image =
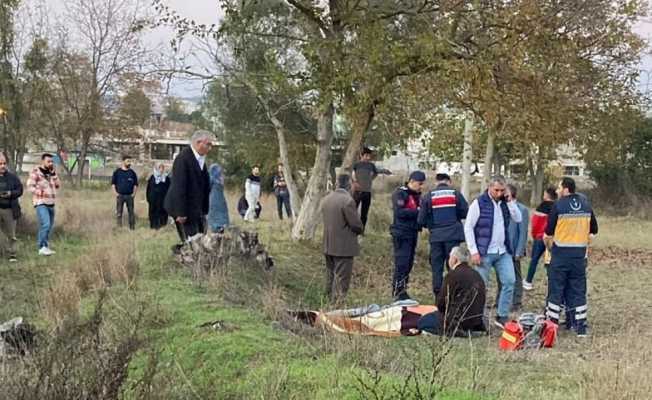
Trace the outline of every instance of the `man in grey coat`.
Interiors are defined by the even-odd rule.
[[[339,175],[337,179],[337,189],[326,196],[322,202],[322,207],[324,231],[323,235],[325,260],[327,269],[326,292],[332,302],[336,302],[341,300],[345,297],[348,290],[352,272],[354,257],[359,255],[358,237],[363,231],[363,225],[357,211],[356,203],[350,193],[351,183],[349,175]]]
[[[522,307],[523,283],[521,265],[521,259],[525,257],[528,238],[529,218],[529,211],[527,206],[517,200],[518,188],[512,184],[506,184],[506,197],[510,200],[515,200],[517,206],[521,213],[522,217],[521,222],[517,223],[510,219],[508,230],[508,239],[513,250],[513,261],[515,276],[516,277],[514,288],[513,303],[512,307],[513,311],[517,311]],[[497,306],[501,287],[500,280],[498,280],[498,289],[496,301]]]

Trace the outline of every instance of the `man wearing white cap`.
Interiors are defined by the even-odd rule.
[[[432,282],[433,293],[436,298],[442,289],[444,266],[452,249],[464,241],[464,229],[461,221],[466,218],[469,206],[464,196],[451,186],[451,177],[445,173],[438,173],[436,177],[437,185],[435,189],[423,196],[418,221],[419,225],[430,229],[430,258],[432,273]]]

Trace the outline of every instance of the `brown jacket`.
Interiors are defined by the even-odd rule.
[[[324,254],[331,256],[342,257],[356,257],[359,253],[359,248],[357,236],[363,232],[363,226],[357,211],[355,202],[350,193],[343,189],[337,189],[326,196],[322,202],[322,207],[324,227]]]
[[[443,283],[443,290],[437,298],[437,309],[445,315],[445,329],[448,334],[453,334],[457,330],[475,330],[480,331],[484,330],[484,325],[483,318],[485,306],[486,288],[483,280],[480,274],[466,263],[462,263],[450,271],[446,276]]]

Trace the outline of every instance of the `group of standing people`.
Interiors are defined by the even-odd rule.
[[[469,205],[463,195],[451,186],[451,177],[444,173],[436,174],[436,187],[424,194],[425,172],[413,171],[405,184],[392,193],[393,221],[390,228],[394,253],[394,268],[391,289],[395,301],[409,301],[408,284],[414,262],[419,232],[424,228],[429,229],[430,263],[432,274],[432,291],[442,315],[427,319],[429,323],[456,324],[465,329],[479,329],[478,317],[484,316],[485,294],[491,270],[495,270],[498,286],[496,304],[496,322],[501,325],[508,321],[511,313],[520,309],[524,290],[532,290],[538,261],[544,255],[549,281],[545,315],[558,324],[561,309],[566,310],[566,325],[580,336],[586,335],[586,255],[590,237],[597,234],[597,222],[587,198],[575,192],[575,182],[570,178],[563,178],[557,189],[548,188],[532,217],[532,257],[525,280],[522,275],[521,262],[526,255],[530,217],[528,207],[518,201],[518,188],[500,176],[492,177],[486,190]],[[364,152],[361,161],[354,168],[354,185],[347,174],[337,176],[337,189],[325,197],[322,204],[324,229],[324,251],[327,273],[326,292],[333,302],[341,301],[349,288],[354,259],[360,252],[358,236],[363,235],[371,198],[371,183],[377,174],[390,172],[376,168],[370,160],[370,152]],[[445,314],[445,309],[467,310],[463,319],[458,314],[449,319]],[[457,271],[448,273],[444,280],[444,270]]]
[[[150,227],[157,230],[166,226],[172,216],[180,236],[184,239],[204,230],[207,226],[216,233],[229,224],[228,212],[224,192],[224,178],[222,168],[216,163],[208,168],[205,163],[205,156],[212,146],[210,132],[198,131],[191,140],[191,145],[182,151],[175,160],[173,168],[174,180],[169,175],[164,163],[160,163],[155,166],[147,182],[146,199],[149,206],[148,214]],[[127,206],[129,226],[131,230],[135,229],[136,217],[134,207],[134,199],[138,190],[138,176],[131,167],[131,158],[124,155],[122,165],[113,174],[111,183],[116,199],[116,214],[118,227],[122,226],[124,206]],[[186,205],[191,204],[195,209]]]
[[[429,316],[425,328],[437,332],[447,332],[438,325],[455,324],[465,329],[479,329],[478,309],[484,310],[485,292],[491,270],[495,270],[498,284],[496,320],[501,325],[509,319],[510,313],[520,308],[523,290],[532,290],[538,262],[542,256],[547,267],[548,281],[546,317],[559,324],[560,314],[565,310],[567,327],[584,337],[587,325],[586,276],[588,247],[591,239],[598,231],[597,221],[587,197],[577,193],[574,179],[563,178],[556,189],[548,188],[532,217],[532,256],[526,279],[522,278],[521,261],[526,254],[529,214],[528,208],[517,200],[518,190],[501,176],[492,177],[486,190],[469,205],[463,195],[452,187],[450,175],[442,173],[436,174],[436,186],[424,194],[425,172],[415,171],[410,174],[407,182],[392,193],[393,222],[390,227],[394,252],[394,271],[390,288],[396,301],[411,300],[407,290],[414,262],[419,232],[428,228],[433,292],[440,314]],[[221,232],[230,222],[225,198],[223,169],[217,164],[207,167],[206,156],[212,147],[213,137],[208,131],[196,131],[189,145],[174,159],[171,178],[162,163],[155,167],[147,185],[150,227],[159,230],[172,218],[182,243],[210,228],[211,232]],[[347,173],[337,176],[337,188],[322,200],[324,233],[323,242],[327,273],[326,294],[334,301],[343,300],[349,288],[354,259],[360,252],[358,237],[364,233],[371,201],[371,185],[376,176],[392,172],[376,167],[371,160],[371,151],[364,149],[360,161],[353,166],[353,181]],[[49,240],[54,222],[57,193],[61,186],[51,153],[44,153],[39,164],[31,171],[27,184],[39,224],[37,239],[39,255],[53,255]],[[23,193],[23,186],[16,175],[8,171],[6,159],[0,154],[0,230],[9,239],[6,251],[9,261],[16,261],[16,221],[21,215],[19,200]],[[124,206],[128,209],[130,230],[135,228],[134,198],[138,190],[138,177],[132,169],[130,157],[124,157],[122,166],[114,172],[111,183],[116,199],[117,224],[121,226]],[[261,190],[260,170],[256,166],[245,182],[245,197],[248,205],[244,220],[254,219]],[[273,179],[280,219],[284,208],[289,218],[292,214],[283,166],[279,164],[277,174]],[[446,314],[447,309],[466,310],[463,316]],[[444,280],[444,269],[450,270]]]
[[[213,137],[208,131],[197,131],[192,136],[190,145],[179,153],[173,163],[171,176],[168,175],[165,165],[161,163],[155,166],[147,184],[146,199],[149,205],[149,220],[151,229],[159,229],[166,226],[171,216],[182,242],[195,235],[206,231],[219,232],[229,225],[228,209],[224,191],[225,180],[223,168],[219,164],[206,165],[206,156],[212,147]],[[135,220],[134,199],[138,190],[138,176],[131,167],[131,158],[125,155],[120,168],[116,169],[112,177],[112,186],[116,199],[116,208],[117,226],[122,227],[123,211],[126,205],[128,213],[129,229],[135,229]],[[261,179],[259,166],[255,166],[245,182],[245,194],[238,204],[238,209],[245,221],[251,222],[258,218],[260,213]],[[288,218],[292,217],[289,191],[285,178],[283,165],[279,163],[277,172],[273,179],[274,190],[277,200],[279,218],[283,220],[283,207]],[[176,244],[175,250],[181,246]]]
[[[262,180],[259,166],[253,166],[251,174],[245,179],[245,193],[240,200],[238,206],[239,212],[246,222],[253,222],[260,217],[262,209],[260,202],[262,191]],[[273,187],[273,192],[276,198],[278,218],[283,221],[284,217],[283,209],[285,214],[288,219],[292,219],[293,215],[290,199],[290,193],[285,175],[284,166],[281,162],[277,167],[277,173],[272,177]]]
[[[33,168],[26,183],[27,189],[32,195],[32,201],[38,222],[37,242],[38,254],[42,256],[50,256],[56,253],[51,249],[49,241],[54,222],[57,192],[61,186],[59,178],[54,167],[53,154],[46,153],[41,156],[39,165]],[[0,153],[0,230],[6,238],[7,244],[3,251],[9,262],[17,262],[16,243],[17,245],[16,230],[17,222],[22,215],[20,203],[24,188],[18,176],[8,170],[6,157]]]

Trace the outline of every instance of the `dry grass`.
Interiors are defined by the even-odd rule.
[[[646,367],[652,360],[652,300],[646,294],[652,281],[652,249],[647,234],[652,228],[652,222],[631,217],[612,217],[601,215],[598,210],[600,233],[594,242],[589,264],[589,299],[591,338],[584,341],[564,331],[560,332],[559,342],[554,350],[505,354],[496,349],[498,340],[495,336],[471,341],[455,340],[451,358],[445,361],[448,384],[498,396],[502,399],[522,399],[526,394],[531,398],[564,399],[644,399],[652,386],[652,380]],[[346,304],[352,306],[373,303],[387,303],[391,301],[389,290],[393,263],[391,244],[387,229],[392,220],[388,194],[374,195],[367,236],[362,241],[363,254],[356,259],[352,285]],[[411,338],[390,341],[365,338],[352,338],[327,334],[322,336],[321,352],[353,361],[371,371],[379,370],[409,377],[410,366],[417,362],[409,356],[401,357],[401,352],[417,343],[415,353],[424,353],[423,339]],[[271,252],[279,260],[279,284],[289,285],[282,280],[300,279],[307,289],[322,291],[323,267],[318,245],[306,248],[290,241],[285,228],[277,225],[275,215],[263,217],[257,228]],[[431,275],[428,259],[427,234],[422,234],[417,253],[417,260],[411,276],[410,293],[425,304],[433,301],[430,291]],[[535,290],[524,295],[524,311],[542,312],[547,284],[544,270],[541,266],[535,280]],[[306,291],[297,299],[290,293],[287,300],[293,308],[314,308],[328,307],[320,296]],[[488,300],[495,297],[495,282],[490,282]],[[522,262],[523,274],[527,271],[528,262]]]
[[[138,271],[138,263],[135,253],[135,246],[132,240],[117,238],[108,243],[92,245],[86,252],[73,262],[67,270],[55,276],[52,285],[46,289],[42,297],[42,309],[45,320],[54,326],[60,326],[67,318],[78,314],[82,297],[89,292],[103,290],[119,283],[129,286],[133,284]]]
[[[56,330],[46,336],[42,335],[39,339],[37,349],[23,358],[0,365],[0,380],[3,384],[2,398],[11,399],[42,400],[77,399],[122,399],[123,386],[128,376],[130,362],[139,350],[143,348],[144,342],[139,332],[144,311],[140,304],[136,304],[125,314],[123,323],[117,324],[115,320],[109,323],[105,320],[106,314],[103,308],[105,296],[103,291],[98,298],[91,316],[86,320],[70,318]],[[154,374],[148,372],[149,381],[140,382],[135,389],[148,387]]]
[[[506,354],[497,350],[497,338],[441,340],[427,337],[388,339],[336,335],[299,326],[286,318],[286,310],[302,308],[316,309],[329,307],[322,295],[324,275],[320,243],[295,243],[289,238],[290,223],[277,221],[275,197],[264,197],[262,221],[245,226],[260,232],[261,239],[277,262],[277,270],[269,278],[255,273],[246,265],[233,265],[222,274],[210,277],[199,291],[220,297],[220,307],[251,308],[262,314],[275,327],[281,326],[295,345],[315,361],[334,363],[339,375],[366,370],[349,390],[361,398],[420,398],[413,393],[419,387],[429,389],[454,388],[505,399],[542,398],[551,399],[645,399],[652,388],[649,366],[652,359],[652,301],[647,294],[652,277],[652,257],[647,238],[652,223],[631,218],[611,218],[598,215],[602,227],[589,263],[589,295],[591,338],[584,342],[565,332],[561,332],[558,346],[552,350]],[[139,230],[135,234],[114,229],[112,196],[107,192],[71,193],[64,195],[57,214],[58,235],[83,238],[83,253],[68,260],[45,290],[41,301],[43,317],[55,331],[70,333],[69,327],[80,327],[70,321],[81,321],[80,303],[91,294],[102,293],[117,285],[138,292],[139,265],[136,244],[160,240],[160,233]],[[131,359],[141,337],[132,335],[133,342],[121,342],[118,331],[131,332],[127,328],[137,318],[115,323],[113,317],[99,330],[79,329],[81,337],[63,346],[46,345],[52,362],[70,366],[73,387],[97,391],[111,375],[119,383],[125,372],[116,366]],[[388,228],[391,218],[388,194],[379,194],[374,197],[368,232],[362,244],[363,254],[357,259],[347,305],[356,306],[372,303],[388,303],[393,260]],[[410,285],[410,293],[425,304],[431,302],[427,236],[422,234]],[[264,398],[284,398],[283,393],[292,393],[292,370],[283,367],[284,357],[280,356],[278,368],[270,377]],[[157,397],[157,385],[152,385],[159,364],[153,353],[143,374],[143,385],[133,391],[138,399]],[[542,267],[535,280],[535,291],[525,293],[525,310],[540,311],[545,297],[546,278]],[[39,371],[54,371],[41,364],[37,369],[26,364],[17,377],[0,376],[4,384]],[[238,195],[227,195],[232,222],[244,225],[235,209]],[[103,338],[99,353],[89,350],[89,333],[98,334]],[[83,365],[98,379],[84,378]],[[488,299],[494,298],[495,282],[490,282]],[[143,216],[146,207],[137,201],[137,211]],[[323,384],[337,383],[342,377],[334,376]],[[432,372],[436,370],[435,386],[429,386]],[[53,377],[57,382],[65,377],[57,370]],[[133,310],[126,304],[120,306],[128,313]],[[32,379],[30,385],[45,390]],[[167,244],[156,251],[168,252]],[[162,270],[171,263],[167,262],[160,265]],[[202,340],[201,336],[193,336],[191,340]],[[94,358],[104,361],[93,365]],[[22,394],[13,390],[6,395]],[[108,399],[114,392],[106,390]],[[30,222],[30,210],[25,210]]]

